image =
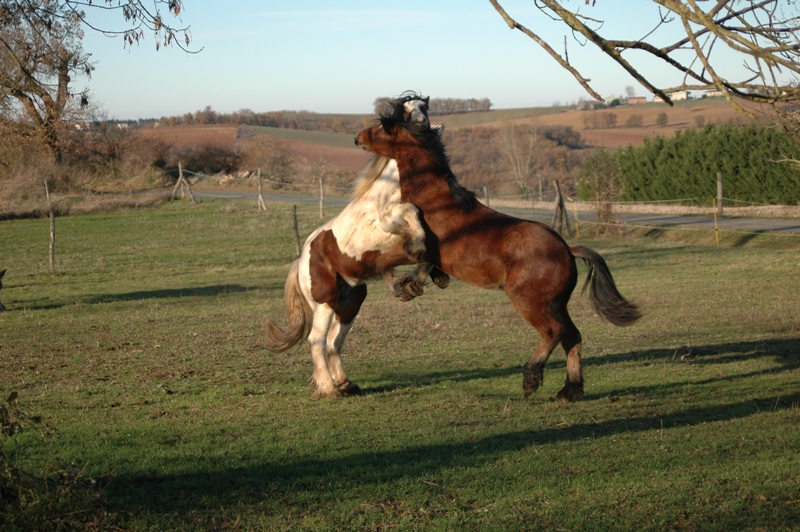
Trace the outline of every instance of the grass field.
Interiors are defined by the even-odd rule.
[[[454,283],[444,292],[430,286],[424,296],[406,304],[392,299],[383,283],[375,282],[346,346],[345,368],[366,393],[360,397],[313,401],[306,384],[312,370],[306,346],[275,356],[263,349],[266,316],[285,322],[281,291],[294,253],[289,204],[271,204],[266,215],[247,203],[206,200],[197,206],[177,201],[146,210],[57,218],[57,274],[47,273],[48,220],[0,221],[0,269],[8,268],[0,298],[11,311],[0,314],[0,398],[16,392],[18,408],[29,415],[24,433],[1,439],[7,463],[28,473],[2,477],[0,530],[65,528],[145,530],[531,530],[796,530],[800,506],[800,394],[799,241],[758,235],[740,247],[711,247],[688,243],[675,231],[670,238],[582,239],[606,257],[623,294],[642,305],[646,317],[633,328],[619,329],[601,323],[577,292],[569,308],[584,337],[585,399],[572,405],[551,402],[566,376],[563,352],[555,352],[546,370],[544,387],[528,400],[522,399],[521,368],[537,339],[501,294]],[[314,207],[297,207],[304,236],[320,223]]]

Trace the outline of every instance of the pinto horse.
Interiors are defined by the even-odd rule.
[[[314,231],[306,240],[299,259],[292,264],[285,286],[285,301],[289,325],[284,329],[269,318],[267,325],[267,348],[273,352],[284,352],[305,338],[309,342],[314,366],[311,382],[315,397],[333,397],[360,393],[359,387],[349,379],[343,367],[341,356],[344,342],[367,294],[366,281],[379,276],[383,277],[398,298],[405,301],[422,294],[424,278],[429,274],[436,285],[443,289],[449,282],[449,277],[429,264],[421,264],[413,272],[398,279],[394,278],[394,267],[419,263],[424,255],[426,235],[413,204],[400,202],[400,186],[397,165],[390,159],[376,156],[358,176],[353,199],[337,216]],[[422,98],[415,93],[406,93],[391,103],[392,112],[404,120],[426,130],[430,127],[427,114],[428,98]]]
[[[356,144],[377,155],[395,159],[400,173],[401,201],[416,204],[426,230],[426,260],[462,281],[483,288],[496,288],[504,290],[516,311],[537,330],[542,339],[523,369],[523,387],[525,398],[537,390],[543,381],[544,367],[555,346],[560,343],[567,355],[567,377],[565,386],[556,395],[557,401],[574,401],[583,397],[583,379],[581,365],[581,334],[568,314],[567,305],[577,281],[576,257],[584,260],[590,267],[584,288],[589,287],[590,300],[595,311],[601,318],[617,326],[633,325],[641,315],[636,305],[625,299],[618,290],[605,261],[597,252],[582,246],[569,246],[552,228],[540,223],[511,217],[493,210],[478,202],[475,195],[458,183],[451,169],[439,131],[404,123],[396,111],[382,113],[379,124],[361,131],[356,137]]]

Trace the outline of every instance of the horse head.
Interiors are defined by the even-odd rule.
[[[429,127],[429,120],[428,113],[430,97],[423,97],[418,93],[414,91],[406,91],[396,99],[388,102],[391,112],[396,114],[401,117],[404,122],[422,126]]]
[[[396,155],[413,146],[424,148],[440,156],[444,156],[444,147],[440,139],[443,128],[439,126],[431,126],[426,115],[424,121],[415,121],[409,118],[408,104],[413,103],[416,110],[420,111],[422,105],[418,103],[426,100],[414,100],[409,102],[394,104],[384,109],[379,119],[379,123],[358,133],[355,139],[355,144],[370,152],[380,156],[396,159]]]
[[[416,97],[402,101],[402,104],[397,103],[394,105],[402,105],[402,110],[398,110],[403,114],[403,119],[406,123],[429,127],[430,125],[428,114],[429,104],[429,97],[422,98]],[[394,101],[399,103],[399,100]]]
[[[399,108],[396,107],[381,114],[379,123],[358,133],[355,138],[355,144],[378,156],[397,160],[401,182],[405,179],[417,179],[424,174],[435,179],[444,180],[448,186],[450,194],[464,213],[470,212],[475,206],[477,202],[475,194],[461,185],[450,168],[449,161],[441,135],[444,128],[406,122]]]

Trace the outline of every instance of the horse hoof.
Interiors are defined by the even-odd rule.
[[[318,390],[313,393],[312,398],[315,400],[330,399],[334,399],[342,395],[339,390],[335,389],[331,390],[323,391]]]
[[[424,291],[423,285],[408,277],[402,277],[394,286],[393,293],[400,301],[405,302],[409,301],[419,296],[423,295]]]
[[[343,396],[361,395],[361,390],[359,386],[348,379],[337,387],[338,392]]]
[[[423,285],[415,281],[409,280],[403,287],[404,293],[411,299],[423,295],[424,291]]]
[[[431,273],[431,278],[436,286],[441,289],[446,289],[449,285],[451,280],[449,275],[443,272],[439,271],[438,273]]]
[[[524,396],[525,398],[529,397],[532,393],[536,392],[543,382],[543,368],[540,366],[536,366],[532,367],[523,367],[523,384]]]
[[[567,383],[557,394],[555,400],[557,402],[574,402],[581,399],[583,396],[584,392],[582,383],[574,384]]]

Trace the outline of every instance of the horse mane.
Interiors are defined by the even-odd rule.
[[[403,104],[413,100],[422,100],[425,98],[421,94],[415,91],[411,90],[407,90],[402,93],[399,97],[392,101],[393,104]]]
[[[427,99],[418,92],[413,90],[406,90],[398,97],[392,100],[386,100],[381,104],[378,107],[379,114],[388,113],[392,111],[390,108],[397,106],[403,107],[402,106],[410,101],[421,100]]]
[[[469,213],[474,209],[477,203],[477,197],[474,192],[469,190],[458,182],[457,178],[450,168],[449,161],[445,146],[441,138],[442,129],[406,123],[396,109],[386,109],[381,115],[379,120],[382,126],[386,131],[390,131],[394,127],[399,127],[404,129],[420,142],[425,149],[433,156],[439,166],[444,172],[444,177],[450,190],[451,195],[458,205],[463,213]]]
[[[391,159],[377,155],[372,157],[367,166],[356,175],[355,183],[352,195],[352,199],[357,199],[363,197],[370,189],[375,182],[383,173]]]

